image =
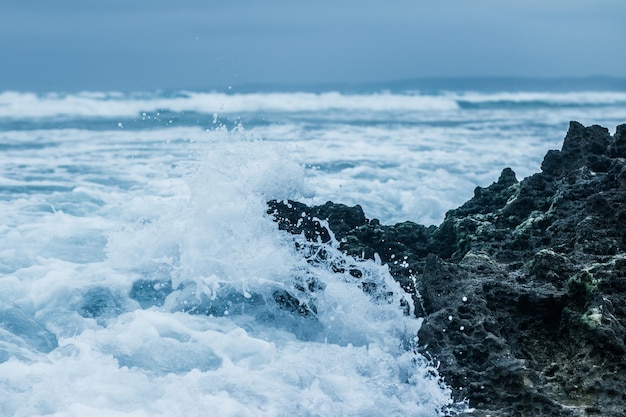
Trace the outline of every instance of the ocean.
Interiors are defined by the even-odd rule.
[[[419,322],[410,300],[379,261],[349,258],[337,250],[337,241],[324,245],[280,232],[267,212],[266,200],[293,199],[309,204],[333,202],[362,206],[366,216],[387,224],[408,220],[428,225],[440,223],[447,212],[472,197],[474,188],[491,184],[505,167],[512,167],[519,180],[538,171],[546,150],[560,148],[570,120],[613,128],[626,121],[626,91],[577,91],[457,88],[450,90],[422,91],[405,88],[363,90],[287,91],[199,91],[42,93],[0,92],[0,415],[5,416],[415,416],[432,417],[464,408],[451,402],[451,388],[438,378],[437,365],[417,352]],[[333,267],[338,263],[360,270],[359,278]],[[379,292],[364,291],[373,282]]]

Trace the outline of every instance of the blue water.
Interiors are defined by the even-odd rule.
[[[435,366],[415,351],[420,321],[401,306],[411,302],[380,263],[347,257],[330,245],[309,244],[280,232],[265,212],[268,199],[295,199],[311,204],[333,201],[361,205],[368,216],[386,223],[408,220],[437,225],[447,211],[472,196],[474,187],[495,181],[504,167],[512,167],[520,179],[537,171],[546,150],[559,148],[570,120],[613,128],[626,120],[626,93],[618,91],[431,91],[358,91],[354,92],[166,92],[137,93],[91,92],[64,94],[0,92],[0,416],[435,416],[450,406],[451,389],[438,379]],[[334,272],[338,266],[362,270],[362,278]],[[378,293],[363,292],[375,283]]]

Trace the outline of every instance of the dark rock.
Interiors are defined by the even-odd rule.
[[[559,176],[575,170],[584,166],[595,172],[606,172],[609,166],[612,152],[608,148],[615,142],[609,133],[608,129],[596,125],[589,127],[585,127],[579,123],[572,120],[561,151],[551,151],[547,154],[542,167],[544,173],[550,175]],[[621,149],[619,144],[616,144],[617,148]]]
[[[428,227],[409,222],[386,226],[374,219],[368,220],[359,206],[351,207],[329,202],[322,206],[310,207],[294,202],[269,202],[269,210],[283,230],[303,235],[310,240],[326,242],[332,238],[324,225],[329,225],[343,252],[356,257],[371,258],[377,256],[389,266],[392,275],[413,298],[424,321],[418,335],[421,349],[439,363],[440,374],[453,389],[455,399],[468,398],[476,416],[626,416],[626,160],[626,124],[618,126],[613,137],[606,128],[571,122],[561,150],[548,150],[541,167],[543,171],[518,182],[512,170],[505,168],[498,181],[485,188],[477,187],[473,198],[457,209],[449,211],[441,225]]]

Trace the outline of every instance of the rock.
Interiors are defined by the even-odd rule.
[[[324,225],[332,230],[342,251],[355,257],[374,258],[376,253],[389,267],[391,274],[413,298],[424,321],[418,335],[422,351],[440,364],[439,373],[453,389],[455,400],[468,398],[475,416],[597,416],[626,416],[626,124],[618,126],[613,137],[606,128],[571,122],[561,150],[548,150],[541,167],[542,171],[519,182],[510,168],[504,169],[498,181],[487,187],[477,187],[473,198],[457,209],[449,211],[441,225],[428,227],[410,222],[382,226],[376,219],[367,219],[360,206],[350,207],[329,202],[321,206],[309,207],[297,202],[269,202],[269,210],[282,230],[305,235],[309,240],[329,241],[331,237]]]

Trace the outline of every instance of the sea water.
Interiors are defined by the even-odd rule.
[[[265,203],[271,199],[295,199],[312,205],[330,200],[363,207],[367,217],[387,223],[409,220],[432,225],[472,195],[474,187],[491,184],[505,167],[512,167],[520,179],[537,171],[545,151],[559,148],[570,120],[613,127],[626,121],[626,92],[472,92],[468,91],[273,92],[256,93],[179,91],[142,93],[86,92],[69,94],[0,92],[0,416],[435,416],[464,407],[450,401],[452,388],[439,378],[436,365],[417,351],[419,322],[410,300],[379,261],[350,258],[337,251],[337,242],[308,242],[277,230]]]

